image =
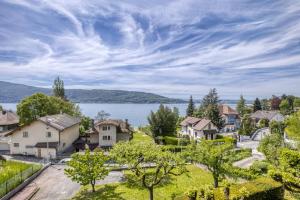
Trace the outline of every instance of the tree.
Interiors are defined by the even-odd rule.
[[[269,125],[270,129],[270,132],[273,134],[278,134],[282,136],[284,135],[284,131],[286,126],[284,122],[271,121]]]
[[[255,112],[259,110],[262,110],[261,104],[259,98],[256,98],[253,105],[253,112]]]
[[[92,187],[92,191],[95,192],[95,188],[96,180],[102,180],[108,175],[109,171],[105,165],[104,165],[107,160],[108,162],[108,157],[104,155],[104,154],[101,150],[97,149],[92,153],[91,153],[89,149],[86,149],[84,154],[80,154],[78,153],[72,154],[71,159],[67,164],[68,168],[66,169],[65,170],[65,174],[69,177],[74,181],[79,183],[84,186],[90,184]]]
[[[0,111],[3,111],[3,108],[0,104]]]
[[[90,128],[91,128],[91,125],[92,121],[89,117],[83,116],[85,117],[82,117],[80,125],[80,133],[81,135]]]
[[[240,99],[237,104],[237,108],[236,106],[237,111],[241,117],[243,117],[245,113],[246,103],[245,99],[244,98],[242,94],[240,97]]]
[[[299,142],[300,140],[300,111],[297,112],[287,118],[286,122],[286,126],[285,131],[289,138],[293,139],[294,140]]]
[[[255,126],[252,121],[252,119],[251,119],[249,114],[248,114],[244,115],[244,116],[241,121],[241,125],[239,131],[238,130],[239,135],[249,135],[255,130]]]
[[[95,118],[96,120],[101,121],[105,120],[110,117],[110,114],[104,111],[105,110],[100,110],[102,111],[98,112],[96,117]]]
[[[270,101],[267,99],[262,99],[261,102],[261,106],[262,110],[266,110],[266,111],[270,110],[271,106],[270,108]]]
[[[279,110],[279,106],[281,102],[281,99],[278,97],[274,95],[273,94],[271,101],[271,110]]]
[[[279,156],[280,150],[284,145],[283,137],[281,135],[277,134],[276,134],[267,135],[267,136],[261,140],[259,145],[258,150],[262,152],[265,156],[268,161],[272,164],[276,166],[280,165],[279,164]]]
[[[64,85],[64,81],[59,78],[61,77],[57,77],[54,81],[53,86],[53,95],[56,97],[58,97],[62,99],[66,100]]]
[[[190,97],[186,113],[187,116],[193,116],[195,111],[195,107],[192,96],[190,96]]]
[[[202,164],[206,166],[211,173],[212,173],[214,181],[214,188],[218,187],[219,183],[219,179],[227,173],[225,167],[224,169],[224,165],[227,161],[227,157],[230,153],[230,150],[234,149],[232,143],[225,142],[224,144],[216,144],[215,142],[202,140],[201,143],[195,146],[192,153],[192,158],[193,160]]]
[[[286,115],[287,115],[291,114],[293,110],[288,100],[286,99],[285,99],[281,101],[280,106],[279,104],[281,114]]]
[[[120,142],[114,146],[110,153],[113,159],[119,164],[128,166],[128,169],[133,173],[126,178],[132,183],[137,183],[141,186],[145,188],[149,191],[149,199],[152,200],[154,199],[154,187],[164,183],[166,184],[171,175],[179,176],[186,171],[185,166],[184,160],[180,158],[178,154],[175,154],[168,151],[163,151],[161,147],[152,143],[144,143],[124,142]],[[149,168],[149,164],[151,164],[155,167]]]
[[[178,117],[178,112],[173,110],[173,111],[168,107],[161,104],[156,112],[151,111],[150,115],[148,116],[148,120],[150,127],[151,132],[153,137],[169,135],[175,135],[176,133],[176,126],[179,116]]]
[[[200,107],[197,112],[196,115],[198,117],[205,117],[211,120],[213,124],[217,126],[219,128],[217,129],[222,129],[224,125],[224,120],[223,120],[218,108],[219,98],[217,92],[215,88],[212,88],[207,95],[206,94],[202,100]]]
[[[259,122],[259,126],[260,128],[269,127],[269,120],[265,118],[261,119]]]
[[[294,99],[293,106],[295,108],[300,108],[300,98],[298,97]]]
[[[70,102],[65,101],[60,98],[55,97],[46,95],[41,93],[37,93],[24,99],[17,105],[17,113],[20,119],[20,124],[24,124],[25,125],[29,124],[39,118],[47,115],[51,115],[58,114],[62,112],[68,114],[72,116],[80,116],[81,114],[78,106]]]

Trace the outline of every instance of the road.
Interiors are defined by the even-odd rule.
[[[15,196],[11,200],[20,200],[25,199],[29,192],[34,190],[35,187],[39,189],[36,194],[32,198],[32,200],[61,200],[70,199],[80,188],[79,184],[71,181],[71,179],[67,177],[64,173],[65,165],[53,165],[49,167],[31,183],[27,186]],[[101,181],[97,181],[97,184],[105,184],[119,182],[123,181],[123,173],[118,171],[114,171],[109,173],[109,175],[105,179]]]

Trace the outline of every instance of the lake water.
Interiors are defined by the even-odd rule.
[[[150,113],[152,109],[152,111],[156,111],[158,108],[160,104],[79,104],[80,109],[83,114],[92,118],[96,116],[99,111],[103,110],[108,113],[110,114],[110,118],[121,119],[128,119],[130,124],[132,124],[132,126],[136,127],[147,124],[147,117]],[[172,108],[175,107],[179,108],[180,115],[185,115],[187,106],[187,104],[164,104]],[[7,109],[16,110],[16,105],[18,104],[10,103],[0,103],[1,104],[3,108]],[[228,105],[235,109],[236,105],[232,104]]]

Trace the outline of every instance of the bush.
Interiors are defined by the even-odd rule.
[[[178,145],[178,138],[169,136],[164,136],[163,138],[164,144],[169,145]]]
[[[259,175],[267,174],[269,166],[269,163],[268,163],[264,161],[255,161],[250,167],[250,171],[251,169],[252,173]]]
[[[236,200],[244,198],[244,200],[282,200],[284,196],[284,189],[281,183],[275,181],[270,178],[260,178],[253,181],[248,182],[240,184],[232,185],[230,188],[230,199],[236,199]],[[223,188],[217,188],[214,193],[215,195],[215,200],[221,200],[225,199]]]
[[[164,148],[162,149],[176,153],[179,152],[184,151],[186,148],[186,146],[182,146],[172,145],[166,145],[162,147]]]

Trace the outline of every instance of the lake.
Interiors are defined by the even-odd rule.
[[[135,127],[148,124],[147,123],[147,117],[151,111],[156,111],[158,108],[160,104],[79,104],[82,113],[87,116],[93,118],[96,116],[99,111],[103,110],[111,115],[110,118],[121,119],[128,119],[130,124]],[[173,108],[173,107],[177,107],[179,109],[180,115],[184,116],[186,112],[187,104],[164,104],[166,105]],[[16,110],[16,105],[18,104],[12,103],[0,103],[4,109]],[[227,104],[230,106],[235,109],[236,105],[234,104]]]

